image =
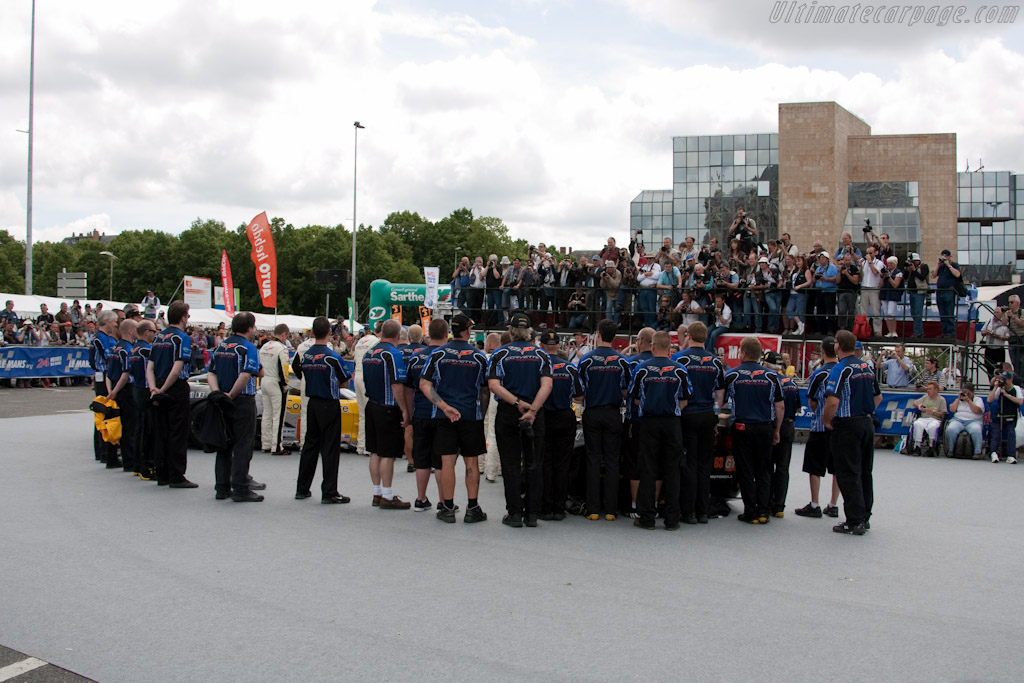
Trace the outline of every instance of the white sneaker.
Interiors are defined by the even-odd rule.
[[[993,451],[990,455],[991,461],[992,463],[996,463],[999,462],[999,457],[997,453]]]
[[[803,322],[799,322],[797,325],[795,333],[798,336],[803,336],[804,332],[805,326]]]
[[[1011,456],[1007,458],[1006,462],[1009,464],[1014,464],[1018,463],[1016,458]]]

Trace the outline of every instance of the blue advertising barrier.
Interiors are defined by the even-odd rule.
[[[0,349],[0,378],[24,379],[29,378],[48,378],[78,376],[91,377],[93,373],[88,358],[88,347],[42,347],[8,346]]]

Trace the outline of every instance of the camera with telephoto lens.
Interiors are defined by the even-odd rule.
[[[870,219],[864,219],[865,224],[862,230],[864,234],[869,233],[874,231],[871,225]]]

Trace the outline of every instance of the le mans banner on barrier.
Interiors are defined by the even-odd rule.
[[[10,346],[0,349],[0,377],[17,379],[80,376],[90,377],[94,374],[89,363],[87,347],[44,347]]]

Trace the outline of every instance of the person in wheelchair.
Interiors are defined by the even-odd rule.
[[[983,430],[984,404],[981,398],[975,395],[973,383],[967,382],[962,385],[961,390],[948,409],[955,414],[946,424],[945,435],[946,446],[949,453],[953,453],[958,435],[966,430],[972,439],[974,459],[980,459],[983,445]]]
[[[939,385],[937,381],[931,380],[925,384],[926,395],[913,402],[913,406],[920,412],[920,416],[913,422],[913,448],[921,449],[924,434],[928,434],[929,440],[928,444],[933,450],[938,439],[939,430],[948,412],[948,408],[944,398],[939,395]]]

